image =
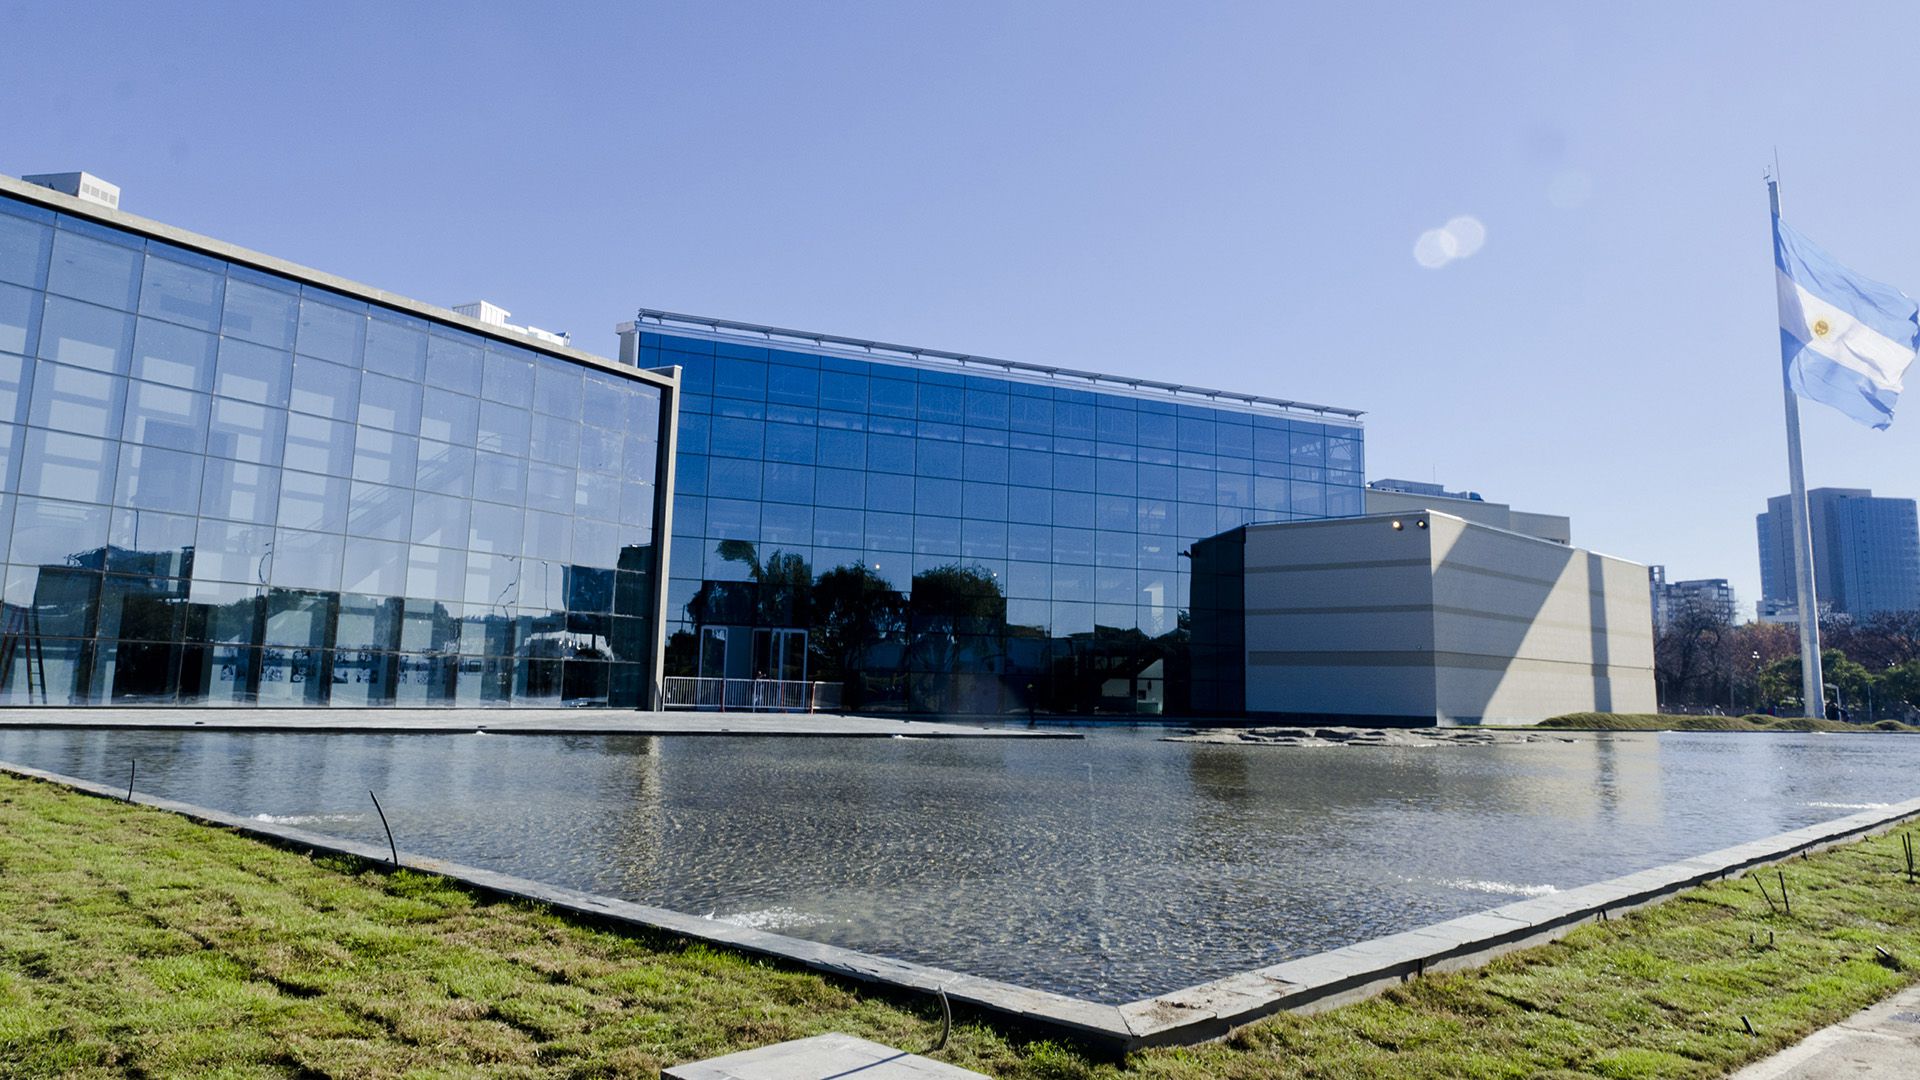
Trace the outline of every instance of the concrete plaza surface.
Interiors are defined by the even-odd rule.
[[[1920,1077],[1920,987],[1912,987],[1833,1026],[1817,1032],[1799,1044],[1734,1073],[1729,1080],[1902,1080]]]
[[[948,738],[1082,738],[1078,732],[822,713],[681,711],[657,712],[610,709],[209,708],[14,707],[0,710],[0,729],[30,728],[244,731],[248,732],[468,734],[482,730],[495,734],[558,735],[792,736]]]

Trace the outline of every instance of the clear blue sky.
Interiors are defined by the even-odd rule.
[[[612,325],[643,305],[1341,404],[1368,410],[1368,476],[1431,479],[1574,520],[1575,542],[1693,577],[1729,576],[1749,603],[1759,591],[1752,515],[1786,485],[1773,284],[1762,170],[1779,147],[1787,218],[1854,268],[1920,294],[1920,97],[1912,78],[1920,8],[1901,4],[795,4],[735,5],[81,4],[0,1],[9,46],[0,74],[0,173],[88,169],[123,186],[128,210],[443,304],[485,297],[596,352],[613,350]],[[1920,372],[1893,430],[1875,434],[1815,405],[1805,412],[1809,482],[1920,496]],[[1414,261],[1415,240],[1459,214],[1484,222],[1485,246],[1436,270]]]

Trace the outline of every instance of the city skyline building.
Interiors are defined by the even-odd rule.
[[[949,712],[1181,712],[1189,708],[1188,549],[1198,540],[1250,522],[1351,516],[1363,511],[1363,430],[1356,410],[644,309],[620,329],[623,362],[682,368],[683,388],[668,598],[669,678],[846,681],[848,707]]]
[[[516,332],[11,178],[0,177],[0,554],[7,561],[0,607],[0,703],[26,705],[652,705],[657,699],[664,638],[660,604],[676,381]]]
[[[1812,538],[1816,597],[1822,610],[1861,617],[1883,611],[1920,610],[1920,526],[1915,500],[1873,496],[1869,489],[1823,487],[1808,491],[1808,513]],[[1759,618],[1779,621],[1797,610],[1798,590],[1794,582],[1790,496],[1782,495],[1768,499],[1768,509],[1755,517],[1762,584]]]
[[[1655,632],[1663,633],[1670,629],[1675,620],[1690,612],[1704,613],[1728,625],[1738,623],[1738,602],[1736,594],[1727,578],[1695,579],[1671,582],[1666,580],[1666,569],[1662,564],[1648,567],[1650,598]]]

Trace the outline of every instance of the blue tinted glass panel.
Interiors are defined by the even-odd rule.
[[[222,324],[222,334],[250,341],[278,350],[292,350],[298,323],[298,297],[290,292],[230,276],[226,286]]]
[[[69,365],[119,373],[126,371],[131,349],[134,317],[121,312],[56,296],[48,296],[39,335],[38,355]]]
[[[145,259],[143,281],[139,296],[139,310],[142,315],[210,332],[219,329],[223,307],[225,275],[219,271],[162,258],[150,253]]]
[[[300,302],[295,350],[304,355],[316,357],[337,363],[357,366],[361,363],[368,318],[364,309],[351,310],[308,296]]]
[[[213,385],[218,339],[214,335],[159,321],[143,318],[138,320],[130,372],[135,378],[203,392],[210,391]]]
[[[475,393],[479,383],[479,349],[477,345],[460,343],[446,339],[431,339],[425,325],[375,310],[365,325],[362,361],[367,370],[411,381],[421,381],[431,351],[436,361],[429,383]]]
[[[138,241],[115,243],[63,229],[56,230],[47,285],[48,292],[126,311],[132,310],[138,295],[143,258]]]
[[[48,224],[16,215],[13,211],[21,205],[0,199],[0,280],[36,289],[43,285],[53,231]]]

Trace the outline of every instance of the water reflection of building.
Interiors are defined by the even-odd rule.
[[[1189,709],[1188,572],[1181,556],[1194,541],[1246,523],[1352,515],[1361,511],[1362,428],[1351,410],[644,310],[621,331],[623,361],[683,368],[669,599],[668,675],[844,681],[851,707],[952,712],[1183,712]]]
[[[0,703],[383,705],[524,704],[646,704],[655,700],[662,648],[663,548],[653,538],[667,487],[661,448],[675,417],[673,376],[629,367],[2,177],[0,181],[0,524],[6,568],[0,608]]]

